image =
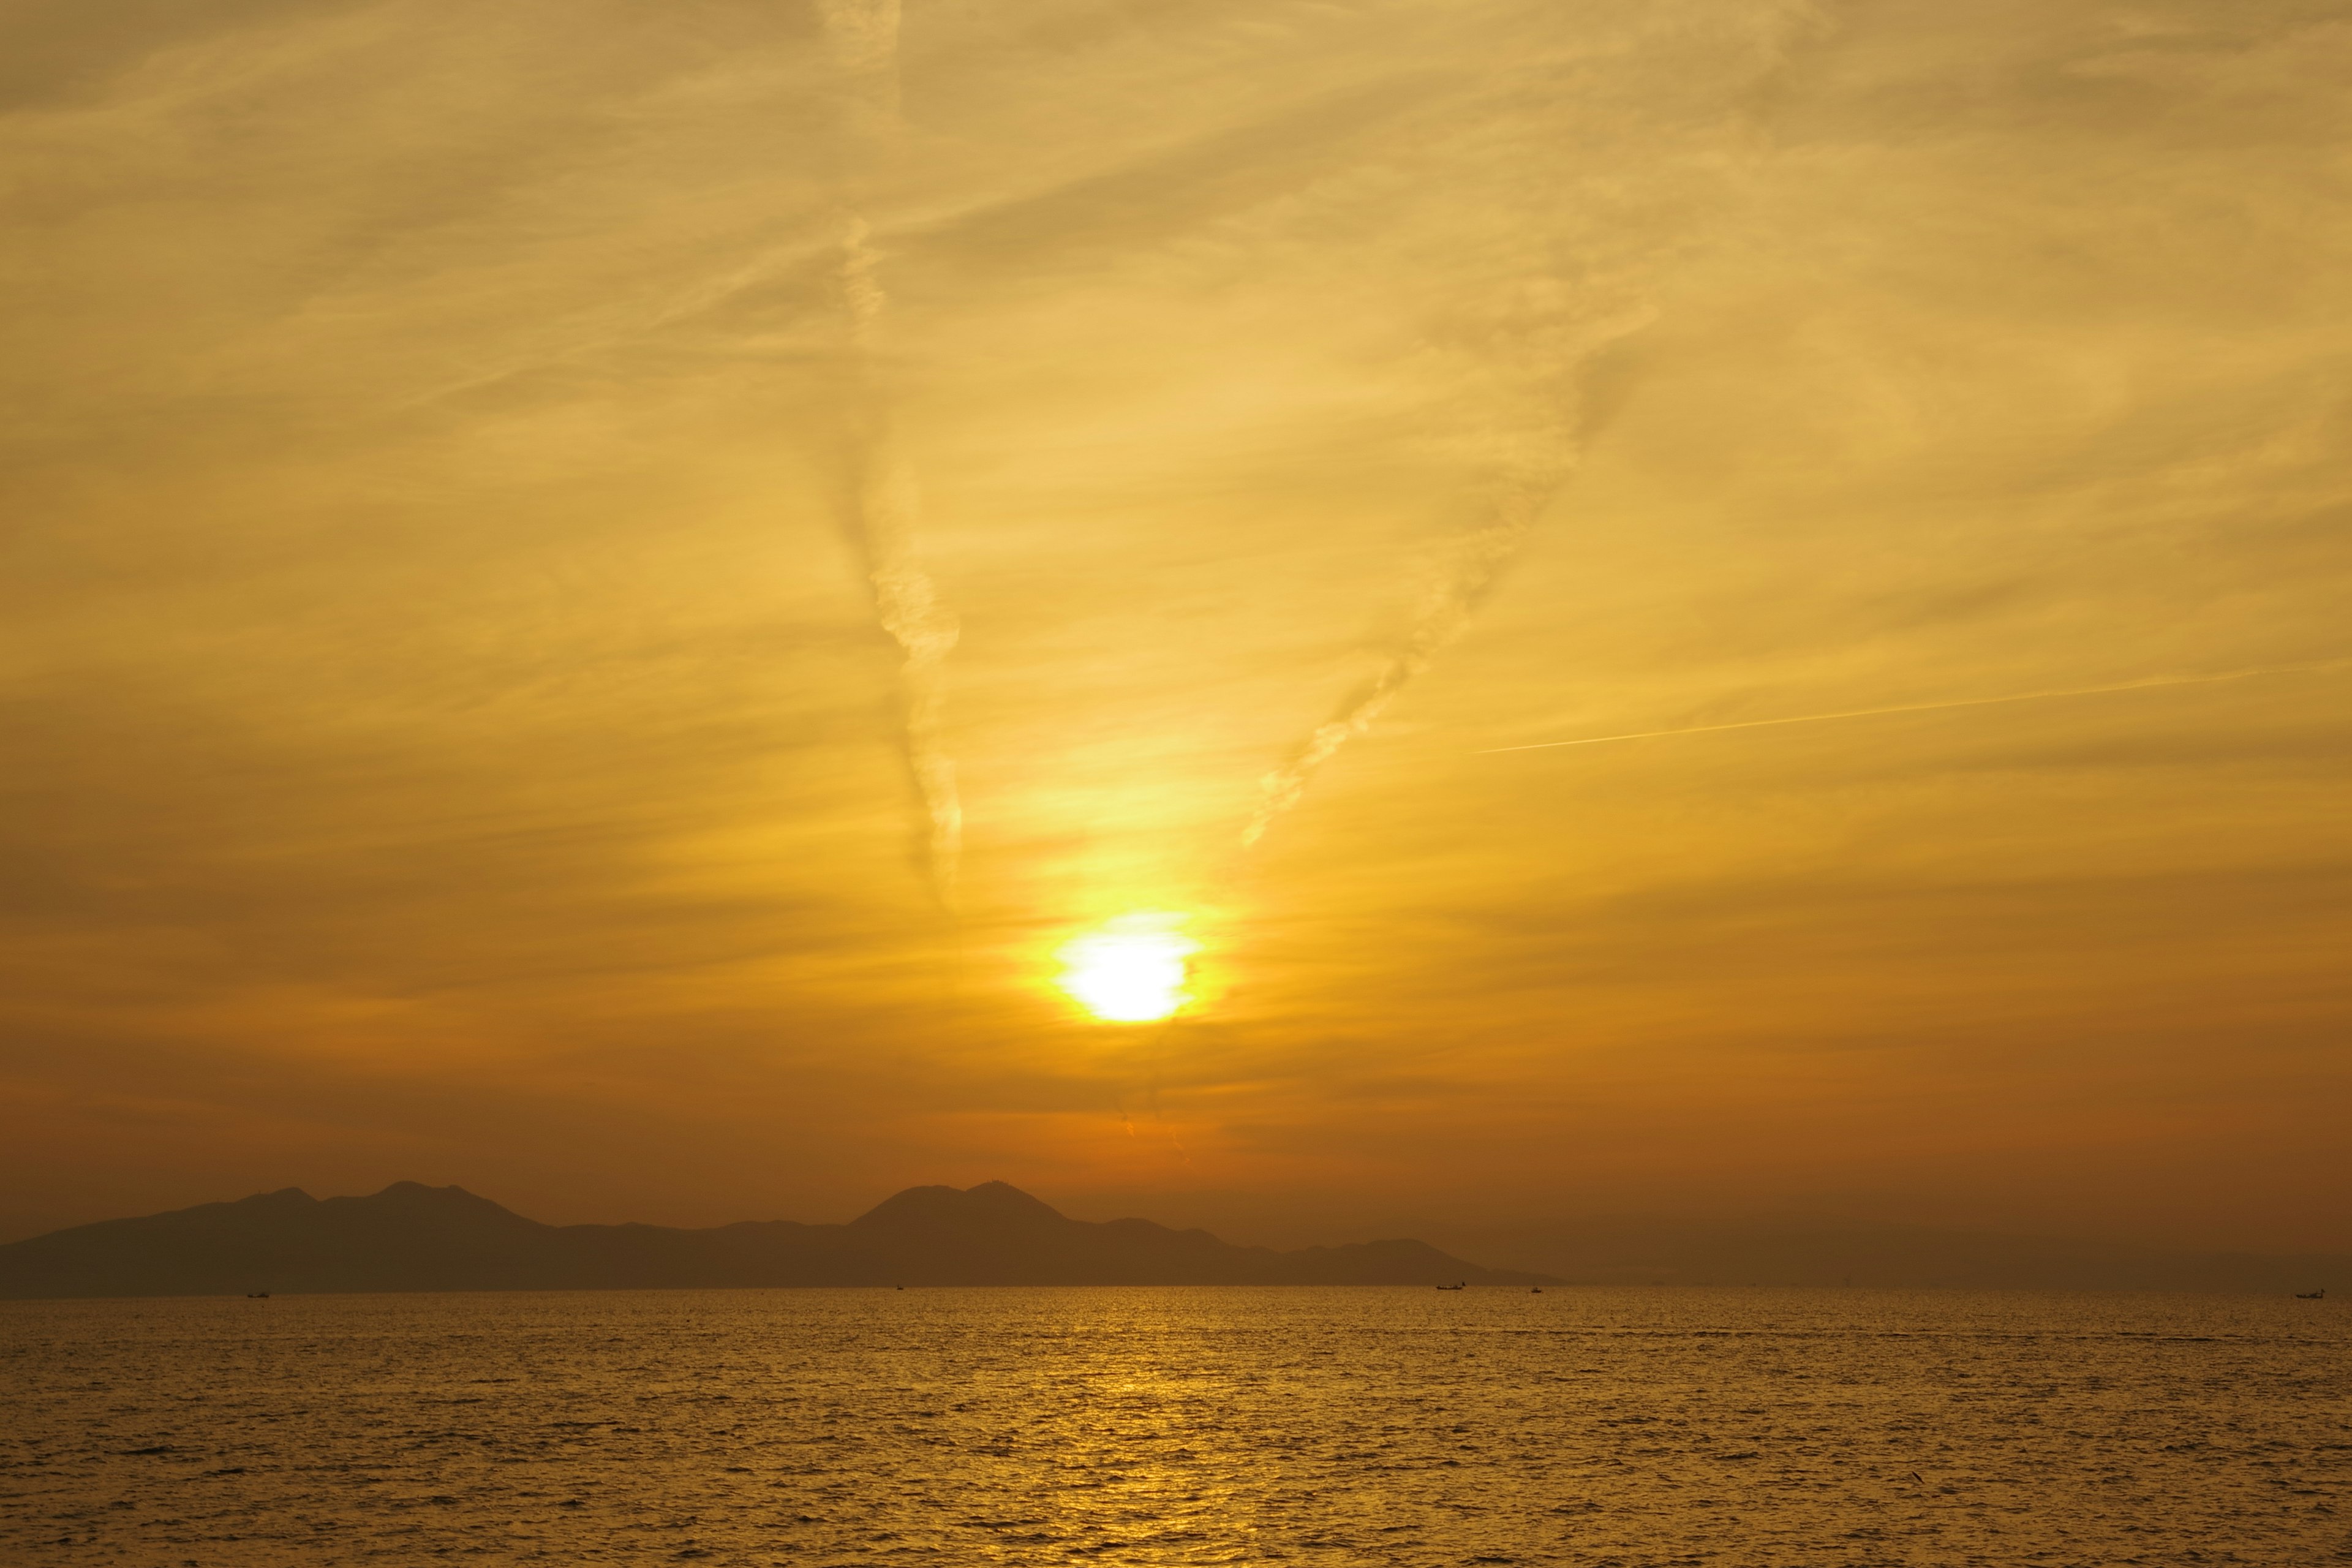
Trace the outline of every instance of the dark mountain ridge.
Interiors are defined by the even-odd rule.
[[[1202,1230],[1177,1231],[1143,1219],[1077,1222],[1006,1184],[908,1188],[844,1226],[751,1221],[701,1230],[640,1225],[544,1226],[461,1189],[401,1182],[370,1196],[317,1199],[296,1188],[156,1215],[87,1225],[0,1247],[0,1299],[411,1291],[885,1285],[1527,1284],[1549,1281],[1545,1275],[1483,1268],[1412,1239],[1281,1251],[1230,1245]]]

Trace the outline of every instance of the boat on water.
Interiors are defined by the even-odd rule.
[[[2325,1300],[2326,1292],[2324,1287],[2311,1292],[2305,1293],[2301,1292],[2295,1293],[2295,1299],[2308,1300]]]
[[[1466,1289],[1466,1282],[1459,1282],[1452,1285],[1438,1285],[1433,1288],[1442,1291],[1458,1291]]]

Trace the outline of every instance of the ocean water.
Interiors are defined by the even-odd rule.
[[[0,1563],[256,1565],[438,1561],[1036,1563],[2109,1564],[2352,1563],[2352,1341],[2342,1304],[2251,1298],[1711,1289],[1128,1289],[575,1293],[0,1303]]]

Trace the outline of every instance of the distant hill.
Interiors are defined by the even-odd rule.
[[[0,1247],[0,1299],[400,1291],[885,1285],[1525,1284],[1551,1281],[1545,1275],[1482,1268],[1412,1239],[1280,1252],[1227,1244],[1202,1230],[1176,1231],[1143,1219],[1077,1222],[1006,1184],[908,1188],[845,1226],[752,1221],[702,1230],[639,1225],[554,1226],[530,1220],[462,1189],[400,1182],[371,1196],[317,1199],[297,1188],[137,1218],[100,1222]]]

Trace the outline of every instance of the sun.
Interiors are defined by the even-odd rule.
[[[1092,932],[1067,942],[1057,952],[1064,967],[1058,981],[1062,988],[1098,1019],[1118,1023],[1146,1023],[1168,1018],[1191,999],[1186,990],[1190,958],[1201,945],[1181,932],[1182,916],[1161,913],[1137,913],[1117,918]]]

